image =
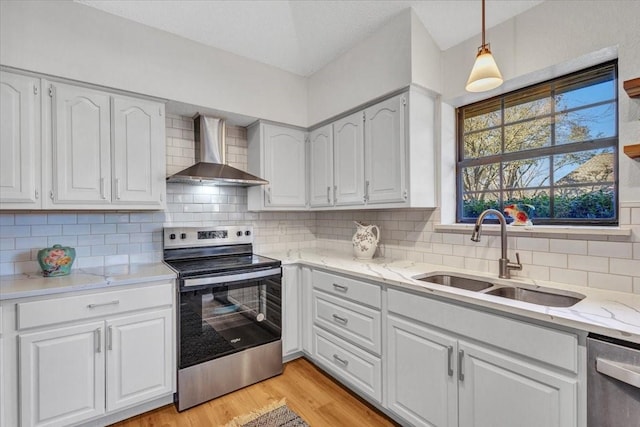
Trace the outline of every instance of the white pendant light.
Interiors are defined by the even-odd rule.
[[[500,86],[503,82],[502,76],[490,50],[490,45],[485,42],[485,0],[482,0],[482,44],[478,49],[476,59],[465,88],[470,92],[481,92],[490,90]]]

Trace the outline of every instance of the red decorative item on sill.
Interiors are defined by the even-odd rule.
[[[535,207],[531,205],[527,204],[513,204],[505,206],[504,211],[509,217],[513,218],[511,225],[518,226],[529,226],[533,225],[531,218],[534,210],[535,212]]]

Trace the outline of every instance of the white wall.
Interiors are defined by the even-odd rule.
[[[422,86],[438,93],[442,93],[442,83],[443,75],[441,67],[441,51],[432,38],[416,14],[412,10],[411,15],[411,82]]]
[[[640,162],[633,161],[622,153],[622,146],[640,142],[640,101],[629,99],[622,87],[622,81],[640,76],[640,2],[620,0],[612,1],[565,1],[558,0],[545,2],[506,22],[488,30],[487,37],[497,62],[505,80],[504,86],[491,92],[478,95],[465,94],[464,87],[473,63],[476,50],[480,42],[478,36],[443,52],[443,98],[456,106],[540,81],[550,79],[581,65],[580,58],[597,56],[604,49],[617,50],[619,62],[619,125],[620,147],[619,189],[621,202],[640,206]],[[443,144],[455,144],[453,140],[443,140]]]
[[[87,6],[67,1],[50,0],[46,1],[0,1],[0,64],[169,99],[195,105],[303,126],[307,125],[306,102],[307,91],[305,78],[161,31],[114,16]]]
[[[308,110],[309,124],[312,125],[387,93],[408,85],[411,81],[411,9],[406,9],[390,20],[379,30],[350,49],[338,58],[308,78]]]

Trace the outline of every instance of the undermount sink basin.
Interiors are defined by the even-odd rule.
[[[576,293],[555,291],[536,289],[531,289],[506,286],[492,289],[484,293],[488,295],[492,295],[539,305],[558,307],[570,307],[582,300],[586,296]]]
[[[494,284],[482,280],[478,280],[460,276],[441,274],[436,274],[419,277],[414,277],[418,280],[461,289],[472,291],[479,291],[490,288]]]

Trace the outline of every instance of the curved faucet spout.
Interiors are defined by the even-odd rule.
[[[481,230],[483,222],[487,216],[492,214],[496,216],[500,224],[501,244],[501,257],[499,260],[499,278],[510,278],[510,269],[521,270],[522,266],[520,263],[519,255],[517,252],[516,255],[517,263],[510,263],[507,254],[507,244],[506,221],[504,215],[499,211],[495,209],[486,209],[478,217],[471,238],[472,241],[479,242],[481,235]]]

